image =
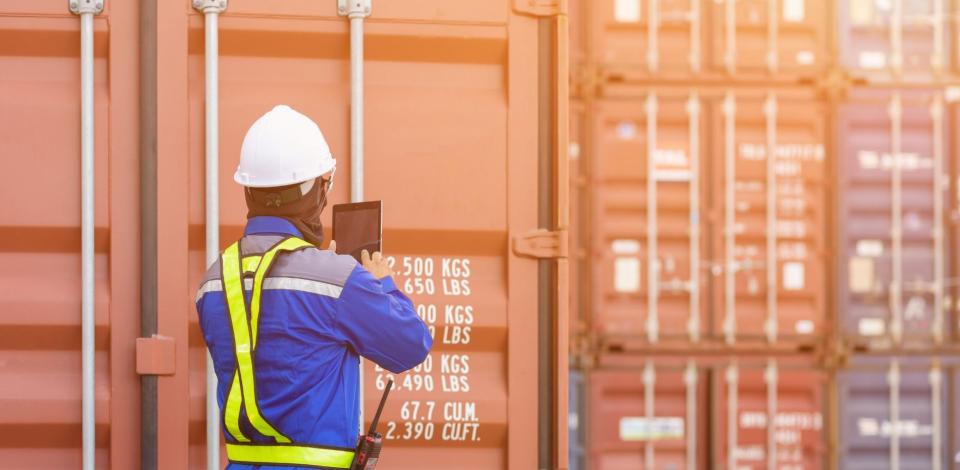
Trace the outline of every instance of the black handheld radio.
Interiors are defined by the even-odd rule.
[[[374,416],[367,434],[363,436],[360,436],[353,463],[351,467],[352,470],[374,470],[378,462],[383,442],[383,436],[376,432],[377,425],[387,398],[392,388],[393,381],[391,378],[386,386],[375,415]]]

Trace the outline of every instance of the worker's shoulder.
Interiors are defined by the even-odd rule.
[[[268,276],[269,277],[283,277],[296,278],[311,281],[317,281],[336,285],[342,287],[358,264],[354,258],[346,255],[340,255],[328,250],[323,250],[312,246],[296,251],[283,253],[276,258]],[[219,256],[206,271],[201,283],[201,289],[210,282],[219,283],[221,276],[220,260]],[[262,247],[251,246],[251,253],[263,253]]]
[[[354,258],[346,255],[340,255],[328,250],[324,250],[314,247],[309,247],[304,249],[288,253],[278,258],[270,272],[269,277],[292,277],[328,283],[343,287],[358,263]]]

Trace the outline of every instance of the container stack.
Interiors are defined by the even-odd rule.
[[[571,2],[571,187],[573,218],[572,332],[571,427],[571,469],[693,469],[950,468],[959,449],[956,354],[956,262],[957,176],[956,62],[956,29],[943,0],[826,0],[716,1],[584,0]]]

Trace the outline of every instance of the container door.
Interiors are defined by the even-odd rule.
[[[839,21],[839,52],[843,66],[858,76],[874,82],[891,82],[899,79],[928,82],[940,78],[947,64],[947,35],[950,26],[948,2],[940,0],[905,0],[895,1],[852,0],[843,2],[834,2]]]
[[[672,359],[667,361],[649,360],[635,361],[626,368],[600,369],[591,372],[588,377],[588,460],[593,468],[600,470],[642,469],[668,469],[673,470],[705,468],[707,464],[705,423],[706,381],[698,380],[699,370],[695,363]]]
[[[946,247],[941,234],[945,231],[946,177],[945,130],[942,97],[932,92],[892,92],[884,90],[860,90],[840,109],[839,150],[841,204],[839,210],[841,240],[840,279],[840,319],[843,332],[857,342],[877,345],[902,343],[927,346],[945,339],[949,313],[945,308],[945,279]]]
[[[825,374],[807,366],[794,365],[770,359],[766,365],[733,363],[718,369],[714,406],[719,432],[714,444],[720,462],[725,462],[724,468],[760,470],[791,469],[814,470],[824,468],[826,445],[822,411],[824,407],[823,387],[826,378]]]
[[[752,93],[729,93],[714,107],[715,129],[712,165],[714,194],[711,200],[719,217],[719,228],[714,231],[715,272],[722,275],[714,276],[716,334],[728,343],[748,342],[810,344],[825,334],[826,218],[825,122],[822,117],[823,107],[808,96],[771,93],[765,95]]]
[[[366,156],[364,179],[367,199],[384,201],[384,247],[401,289],[411,297],[435,338],[429,359],[409,373],[394,375],[367,362],[363,376],[365,417],[371,418],[386,381],[397,381],[379,425],[386,438],[381,468],[387,469],[447,468],[454,461],[462,468],[534,468],[538,465],[566,465],[566,405],[566,377],[566,268],[565,264],[566,194],[566,60],[565,15],[545,3],[428,0],[415,2],[375,2],[365,28]],[[221,245],[239,237],[247,216],[241,191],[231,180],[246,129],[258,116],[283,102],[314,118],[323,131],[339,164],[332,203],[348,202],[350,169],[349,137],[348,22],[337,15],[336,2],[295,1],[282,2],[232,1],[220,21]],[[162,87],[160,152],[161,226],[170,235],[161,241],[161,257],[171,269],[161,273],[161,298],[177,298],[177,307],[165,311],[167,333],[186,346],[189,326],[189,360],[167,389],[161,382],[160,413],[185,413],[181,420],[161,429],[161,468],[200,468],[204,459],[202,410],[204,351],[191,301],[203,269],[203,21],[198,14],[183,15],[184,5],[161,2],[161,71],[168,75]],[[174,281],[176,273],[189,273],[189,280]],[[189,397],[189,429],[184,405]],[[322,222],[330,228],[329,209]]]
[[[595,173],[593,235],[593,283],[592,328],[607,341],[624,345],[665,341],[690,342],[700,339],[701,275],[700,186],[700,100],[697,94],[664,94],[648,94],[641,99],[597,101],[593,126],[593,166]]]
[[[955,383],[950,383],[950,367],[940,361],[927,358],[860,358],[849,371],[841,372],[838,376],[840,407],[840,467],[913,470],[953,468],[956,450],[955,433],[952,427],[956,408]]]
[[[5,202],[0,214],[0,379],[0,442],[0,460],[9,465],[42,469],[81,468],[81,308],[80,19],[70,13],[67,2],[53,0],[3,3],[0,7],[0,144],[3,156],[0,193]],[[98,468],[126,469],[139,467],[138,453],[140,381],[135,372],[133,341],[139,334],[139,231],[137,113],[136,10],[135,2],[108,2],[105,11],[94,18],[95,196],[95,344],[96,462]]]

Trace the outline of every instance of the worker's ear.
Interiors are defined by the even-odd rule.
[[[336,244],[335,240],[331,240],[329,244],[328,245],[327,250],[334,252],[336,252]]]

